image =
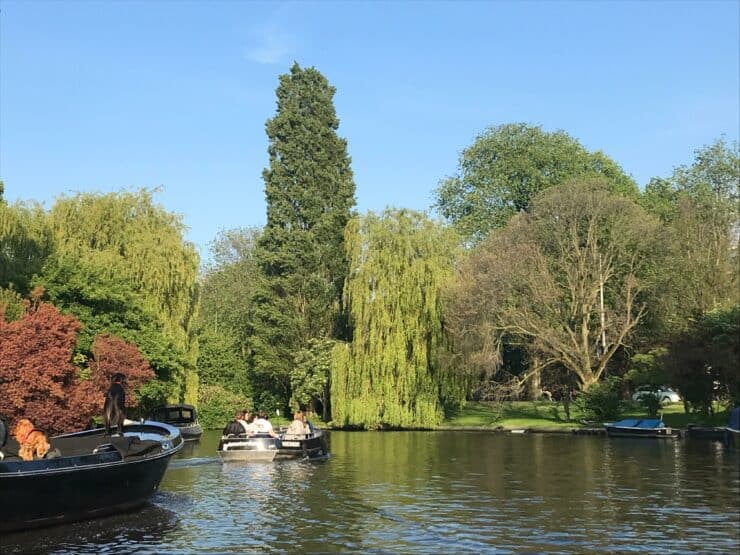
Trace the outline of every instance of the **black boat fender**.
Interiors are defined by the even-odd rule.
[[[322,456],[326,456],[328,453],[328,447],[327,443],[326,438],[322,433],[321,439],[320,437],[321,453]]]

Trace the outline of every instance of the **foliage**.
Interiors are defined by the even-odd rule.
[[[443,417],[442,404],[449,398],[465,399],[461,378],[438,364],[435,358],[443,340],[440,291],[451,275],[456,255],[457,237],[420,213],[405,210],[389,211],[379,216],[371,213],[347,225],[346,240],[351,271],[345,287],[345,301],[353,328],[353,337],[350,343],[336,345],[332,366],[331,383],[332,417],[336,424],[372,428],[384,426],[419,427],[435,427]]]
[[[199,319],[199,329],[207,328],[216,332],[223,333],[232,338],[241,353],[246,352],[248,341],[246,334],[250,303],[258,273],[255,251],[260,232],[254,228],[223,230],[210,246],[211,262],[206,266],[201,279],[201,290]]]
[[[255,255],[255,245],[260,232],[252,228],[224,230],[211,244],[210,249],[212,257],[201,278],[201,301],[198,319],[198,340],[199,344],[198,373],[202,383],[220,384],[232,391],[247,395],[250,389],[246,374],[249,339],[247,332],[251,300],[258,277],[258,271]]]
[[[53,250],[53,239],[51,231],[47,223],[45,214],[41,206],[37,204],[31,204],[27,205],[19,203],[8,205],[5,201],[0,201],[0,288],[10,288],[24,295],[30,292],[32,276],[39,273],[46,258]]]
[[[269,166],[263,173],[267,206],[267,223],[259,240],[256,253],[261,275],[252,297],[249,332],[250,338],[250,377],[256,398],[266,405],[275,402],[286,408],[292,393],[290,375],[295,354],[308,347],[309,340],[344,336],[346,332],[340,321],[342,289],[347,267],[343,245],[343,232],[355,202],[355,187],[345,140],[336,135],[339,124],[333,103],[334,89],[316,68],[303,69],[295,63],[289,73],[281,76],[277,91],[277,113],[266,125],[269,142]]]
[[[622,379],[612,376],[604,379],[599,382],[594,384],[589,390],[578,395],[575,400],[575,404],[586,419],[601,422],[619,419],[621,411],[621,387]]]
[[[307,409],[316,414],[319,405],[323,411],[322,418],[326,419],[328,414],[329,394],[329,379],[332,361],[333,351],[337,341],[329,339],[311,339],[307,348],[298,352],[295,357],[296,363],[290,375],[291,382],[292,396],[290,405],[292,410]]]
[[[637,386],[649,385],[650,386],[659,386],[663,384],[669,383],[669,377],[666,372],[663,362],[663,358],[666,353],[665,347],[658,347],[646,353],[640,353],[633,356],[630,361],[631,367],[628,372],[624,375],[625,380]]]
[[[462,410],[449,415],[442,425],[446,427],[457,428],[483,428],[494,429],[500,426],[506,429],[520,428],[542,429],[563,428],[569,430],[575,425],[567,419],[561,406],[547,401],[518,401],[505,404],[502,412],[495,404],[484,402],[468,402]],[[705,418],[700,415],[685,413],[681,404],[673,404],[662,407],[662,418],[666,425],[675,428],[686,428],[689,423],[695,423],[711,426],[724,426],[727,421],[727,413],[721,411],[709,418]],[[628,410],[628,404],[620,417],[625,418],[644,418],[644,412]],[[581,414],[577,407],[573,407],[573,420],[585,420],[585,415]]]
[[[719,140],[696,151],[694,163],[690,166],[677,167],[669,179],[652,179],[641,198],[641,204],[665,221],[664,246],[656,252],[656,275],[658,286],[653,297],[651,321],[647,331],[652,339],[661,338],[684,331],[691,320],[709,311],[739,303],[738,231],[740,227],[738,208],[740,200],[740,158],[736,144],[730,146]]]
[[[75,399],[75,405],[80,412],[85,415],[102,415],[105,395],[115,374],[120,373],[126,376],[124,385],[126,389],[126,404],[129,409],[139,405],[136,393],[139,388],[154,377],[153,371],[136,346],[112,335],[100,335],[95,338],[92,347],[92,357],[87,368],[88,379],[80,380]]]
[[[48,259],[40,280],[47,288],[47,296],[56,305],[74,316],[85,325],[78,337],[76,355],[84,360],[93,357],[93,343],[97,335],[113,334],[125,340],[136,344],[155,372],[160,382],[158,386],[149,383],[144,394],[148,404],[161,404],[171,396],[172,383],[182,381],[188,364],[187,353],[177,346],[168,334],[163,333],[160,321],[155,311],[138,290],[132,280],[126,276],[125,261],[115,254],[108,251],[98,252],[86,251],[75,254],[56,253]]]
[[[687,330],[675,336],[669,344],[666,362],[672,384],[676,386],[686,402],[706,415],[713,414],[713,400],[728,401],[740,404],[740,305],[735,305],[731,308],[718,310],[708,313],[690,324]]]
[[[199,408],[198,412],[200,424],[207,429],[219,429],[223,427],[225,423],[233,419],[234,415],[237,410],[244,410],[250,408],[251,404],[250,400],[219,385],[205,384],[201,383],[199,387],[198,402]]]
[[[72,316],[63,316],[54,306],[44,303],[33,306],[26,301],[27,312],[21,319],[8,323],[0,319],[0,392],[0,413],[11,419],[28,418],[37,426],[48,431],[57,431],[83,428],[86,422],[85,415],[77,411],[74,405],[70,406],[69,401],[74,396],[76,368],[72,362],[72,352],[80,325]]]
[[[12,289],[8,289],[0,288],[0,313],[2,313],[1,317],[8,321],[17,320],[24,314],[25,310],[23,302],[23,298],[19,293]]]
[[[170,213],[154,203],[151,192],[143,190],[134,193],[128,192],[104,194],[81,194],[57,199],[49,214],[59,256],[63,260],[79,260],[88,268],[103,264],[108,264],[117,276],[107,276],[106,285],[118,280],[123,283],[127,296],[130,292],[138,296],[137,303],[145,314],[153,316],[163,339],[176,353],[176,358],[185,362],[182,368],[172,367],[167,380],[171,382],[170,399],[195,402],[195,389],[186,390],[186,384],[194,382],[188,375],[194,374],[197,355],[197,343],[194,339],[194,319],[197,310],[198,290],[196,281],[199,258],[194,246],[183,239],[185,228],[179,216]],[[63,308],[69,309],[77,304],[73,296],[64,300]],[[95,285],[88,280],[89,287]]]
[[[236,393],[249,394],[249,385],[246,378],[246,362],[241,353],[239,344],[235,341],[234,337],[223,332],[208,329],[204,329],[199,332],[199,344],[198,371],[200,382],[204,384],[215,385],[220,385]]]
[[[580,388],[587,389],[596,383],[617,351],[626,344],[633,330],[645,314],[644,292],[649,284],[649,259],[656,222],[630,200],[609,193],[600,181],[586,181],[548,189],[535,199],[530,213],[517,215],[504,229],[495,232],[475,249],[458,271],[456,283],[448,293],[447,323],[455,340],[455,346],[480,375],[492,374],[491,366],[499,364],[498,353],[503,339],[526,350],[532,363],[529,373],[556,365],[576,377]]]
[[[532,199],[543,190],[576,179],[602,177],[612,192],[635,199],[638,193],[636,183],[622,171],[619,165],[601,152],[589,152],[578,141],[562,131],[544,132],[541,127],[516,123],[487,128],[461,155],[457,175],[442,180],[436,192],[436,207],[440,214],[454,225],[465,239],[473,243],[482,240],[493,229],[501,228],[517,213],[528,210]]]
[[[110,382],[111,373],[119,370],[131,378],[129,384],[133,389],[151,374],[136,348],[112,337],[100,337],[94,345],[94,358],[90,366],[81,373],[72,361],[77,332],[81,326],[74,317],[62,315],[53,305],[40,302],[41,292],[37,292],[32,302],[26,302],[27,312],[19,319],[9,323],[0,318],[0,389],[4,393],[0,397],[0,413],[12,419],[29,418],[37,426],[51,433],[82,429],[94,415],[100,414],[104,394]],[[132,394],[130,402],[136,401]]]

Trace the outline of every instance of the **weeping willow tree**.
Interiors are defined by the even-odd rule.
[[[29,293],[32,276],[40,272],[46,257],[53,251],[53,240],[43,208],[39,204],[31,203],[17,203],[10,205],[2,198],[3,184],[0,180],[0,288],[5,288],[23,294]]]
[[[379,427],[433,427],[439,424],[444,416],[443,406],[448,400],[464,398],[464,391],[456,375],[437,364],[436,355],[443,343],[440,291],[453,270],[457,241],[450,231],[443,228],[420,213],[406,210],[388,210],[379,216],[372,213],[349,222],[345,234],[345,242],[351,269],[343,292],[353,330],[353,339],[348,343],[340,343],[334,348],[331,378],[332,421],[342,426]]]
[[[153,202],[150,190],[104,194],[80,194],[70,197],[60,197],[50,211],[50,220],[57,248],[56,260],[104,261],[105,267],[132,286],[144,313],[153,315],[166,342],[184,363],[164,371],[170,389],[165,393],[170,400],[180,400],[192,403],[197,401],[197,376],[196,372],[197,346],[194,330],[194,324],[198,303],[197,275],[199,258],[194,246],[183,239],[185,227],[179,216],[168,212]],[[142,350],[146,355],[147,345],[141,345]]]

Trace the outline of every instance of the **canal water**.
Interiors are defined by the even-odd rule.
[[[1,553],[434,553],[737,553],[740,548],[740,453],[711,441],[630,439],[552,434],[503,434],[476,432],[333,432],[330,436],[331,458],[322,462],[222,463],[216,458],[217,432],[207,432],[199,443],[189,444],[171,463],[161,487],[149,505],[137,512],[90,521],[0,537]]]

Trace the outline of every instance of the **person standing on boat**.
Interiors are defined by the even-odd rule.
[[[267,414],[263,411],[259,411],[253,423],[257,433],[261,433],[268,434],[273,437],[277,437],[272,425],[267,418]]]

